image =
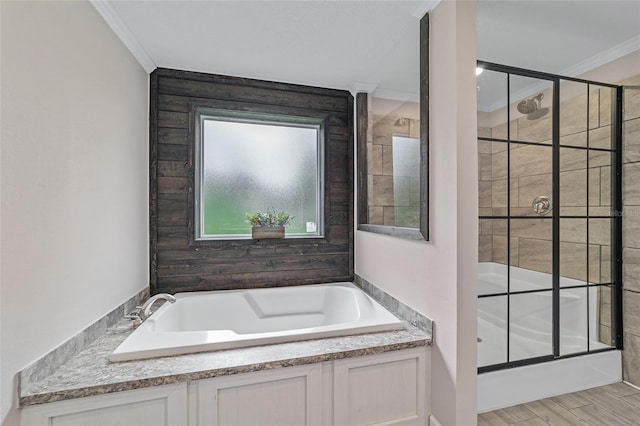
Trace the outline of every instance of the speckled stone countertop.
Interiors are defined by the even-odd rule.
[[[108,361],[108,355],[134,330],[130,320],[121,320],[101,337],[91,343],[48,377],[30,384],[20,389],[19,403],[21,407],[38,404],[148,387],[297,365],[302,365],[424,346],[431,344],[431,334],[405,322],[405,330],[312,340],[160,358],[145,360],[113,363]]]

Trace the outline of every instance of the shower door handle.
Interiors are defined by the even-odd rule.
[[[549,197],[545,196],[538,196],[533,200],[532,204],[532,208],[534,212],[540,215],[544,215],[548,213],[551,209],[551,201]]]

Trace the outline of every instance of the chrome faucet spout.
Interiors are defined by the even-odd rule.
[[[153,296],[148,299],[140,308],[141,313],[143,318],[144,319],[148,318],[151,314],[151,308],[154,303],[159,300],[163,300],[167,301],[171,303],[176,303],[176,298],[169,294],[165,293],[161,293]]]

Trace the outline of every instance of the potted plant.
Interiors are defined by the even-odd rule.
[[[260,212],[246,213],[246,220],[252,227],[252,239],[278,238],[284,238],[285,234],[285,227],[294,218],[284,211],[276,212],[273,210],[270,212]]]

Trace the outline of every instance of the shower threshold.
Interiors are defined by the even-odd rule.
[[[483,373],[478,375],[478,413],[482,413],[519,404],[609,384],[620,382],[622,378],[621,351],[616,350],[602,352],[561,359],[520,367]]]

